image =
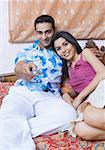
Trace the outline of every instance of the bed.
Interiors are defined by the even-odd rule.
[[[66,132],[61,132],[63,133],[58,133],[46,136],[42,135],[38,137],[34,138],[34,141],[36,145],[36,150],[105,150],[105,141],[89,141],[83,140],[78,137],[76,138],[69,136],[70,135]],[[14,81],[10,82],[12,80],[9,80],[9,82],[0,82],[0,104],[2,103],[3,97],[7,95],[8,91],[10,88],[10,87],[14,85]]]

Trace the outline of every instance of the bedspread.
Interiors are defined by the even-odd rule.
[[[34,141],[36,145],[36,150],[105,150],[105,141],[89,141],[83,140],[78,137],[76,138],[69,136],[67,132],[62,132],[64,133],[58,133],[46,136],[42,135],[38,137],[34,138]],[[0,82],[0,104],[2,103],[3,97],[7,94],[9,89],[14,83],[11,82],[7,83],[9,82]]]

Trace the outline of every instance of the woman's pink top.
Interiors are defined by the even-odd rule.
[[[70,65],[69,73],[70,83],[70,84],[77,93],[79,93],[92,81],[96,74],[96,73],[92,67],[89,63],[82,59],[82,55],[81,54],[80,60],[77,61],[73,69]]]

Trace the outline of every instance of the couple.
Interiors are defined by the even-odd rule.
[[[13,149],[20,149],[35,150],[35,145],[32,139],[33,138],[41,134],[48,134],[66,130],[69,128],[71,122],[77,118],[77,114],[74,108],[77,108],[86,96],[93,91],[100,81],[104,79],[104,65],[88,50],[84,50],[84,54],[76,41],[72,36],[73,43],[70,41],[68,36],[66,40],[65,35],[69,33],[63,32],[59,32],[54,35],[55,29],[55,24],[54,20],[51,16],[47,15],[42,15],[37,17],[34,24],[36,35],[38,40],[33,43],[32,47],[26,48],[17,54],[15,61],[16,64],[15,71],[17,75],[20,79],[16,81],[15,85],[11,88],[8,95],[4,99],[0,111],[0,134],[1,138],[0,143],[2,150]],[[95,63],[97,67],[91,67],[94,68],[94,77],[98,81],[95,83],[91,78],[91,89],[90,87],[84,92],[83,96],[79,101],[80,94],[76,97],[72,105],[65,102],[67,97],[70,98],[70,94],[66,93],[62,93],[63,99],[60,95],[60,85],[63,73],[62,68],[64,65],[64,61],[66,60],[72,64],[72,62],[74,55],[75,50],[76,60],[79,60],[81,54],[86,55],[86,60],[90,63],[93,58]],[[93,106],[89,103],[84,111],[84,120],[78,123],[76,123],[74,131],[76,134],[85,139],[93,140],[100,139],[104,139],[105,135],[103,122],[105,122],[103,114],[104,113],[103,104],[100,109]],[[74,67],[76,61],[74,61],[72,66]],[[78,46],[79,53],[76,52]],[[54,44],[52,49],[51,42]],[[90,113],[95,114],[95,115],[91,116]],[[70,49],[73,51],[70,54]],[[81,133],[81,126],[83,131]],[[89,59],[87,56],[89,53]],[[74,88],[75,93],[77,93]],[[85,135],[83,134],[85,130]],[[68,47],[66,50],[66,46]]]

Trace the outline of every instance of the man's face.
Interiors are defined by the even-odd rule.
[[[53,24],[49,23],[43,22],[45,23],[40,23],[36,24],[36,33],[37,39],[39,39],[41,44],[42,44],[43,47],[48,48],[50,46],[52,37],[54,33],[54,28],[53,30],[52,25]]]

